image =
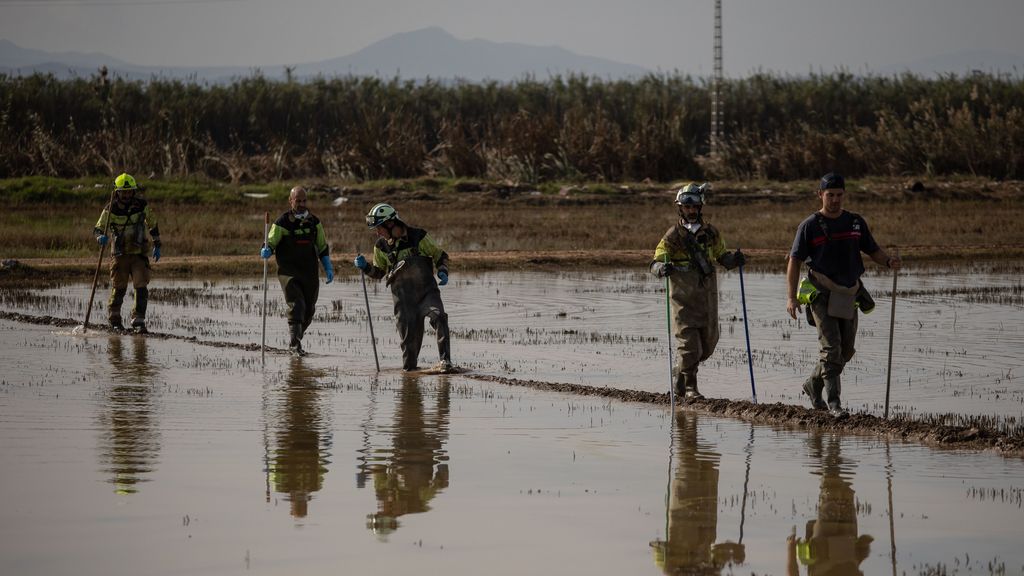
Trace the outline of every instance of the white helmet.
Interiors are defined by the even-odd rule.
[[[711,189],[711,184],[706,182],[700,185],[690,182],[677,191],[675,203],[678,205],[695,205],[702,206],[705,202],[705,193]]]
[[[398,215],[395,209],[390,205],[386,203],[378,203],[370,209],[366,216],[366,223],[369,228],[375,228],[390,220],[398,220]]]

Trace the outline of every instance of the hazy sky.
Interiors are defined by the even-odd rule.
[[[243,65],[267,68],[344,56],[392,34],[438,25],[459,38],[560,46],[578,53],[644,66],[650,69],[708,75],[712,67],[713,0],[0,0],[0,36],[21,46],[50,51],[102,52],[134,64],[177,66]],[[857,73],[949,53],[982,50],[1010,53],[1024,58],[1024,0],[723,0],[725,70],[729,76],[743,76],[756,69],[780,72],[834,71],[839,65]]]

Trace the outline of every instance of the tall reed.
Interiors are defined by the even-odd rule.
[[[999,179],[1024,179],[1024,78],[981,74],[966,77],[860,76],[840,72],[802,77],[761,74],[724,82],[726,138],[721,155],[708,156],[709,84],[689,76],[654,74],[626,82],[576,76],[475,83],[344,77],[308,81],[272,80],[255,74],[226,84],[205,84],[157,78],[144,83],[104,75],[62,81],[50,75],[0,76],[0,177],[39,175],[71,177],[128,172],[178,177],[198,174],[226,182],[239,183],[321,177],[363,180],[431,176],[505,179],[514,182],[565,181],[627,181],[711,178],[805,179],[836,168],[852,176],[920,174],[931,175],[969,174]]]

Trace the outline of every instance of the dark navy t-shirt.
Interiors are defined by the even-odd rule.
[[[828,218],[817,212],[805,219],[798,227],[790,255],[798,261],[805,261],[812,270],[824,274],[838,284],[849,287],[854,285],[865,270],[860,253],[873,254],[879,249],[864,219],[859,215],[844,210],[836,219]]]

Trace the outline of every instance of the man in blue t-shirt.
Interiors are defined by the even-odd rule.
[[[817,192],[823,207],[800,223],[796,233],[787,267],[787,311],[795,320],[803,302],[808,305],[809,319],[817,328],[820,348],[819,360],[802,390],[810,396],[815,409],[828,409],[835,417],[845,414],[840,401],[841,385],[840,377],[845,365],[854,355],[857,324],[857,309],[866,294],[859,281],[864,269],[861,253],[866,253],[876,264],[899,270],[902,261],[897,257],[889,256],[875,241],[865,221],[860,215],[843,210],[842,205],[845,189],[844,177],[836,173],[828,173],[822,179]],[[808,270],[807,302],[798,301],[801,265],[806,262]]]

